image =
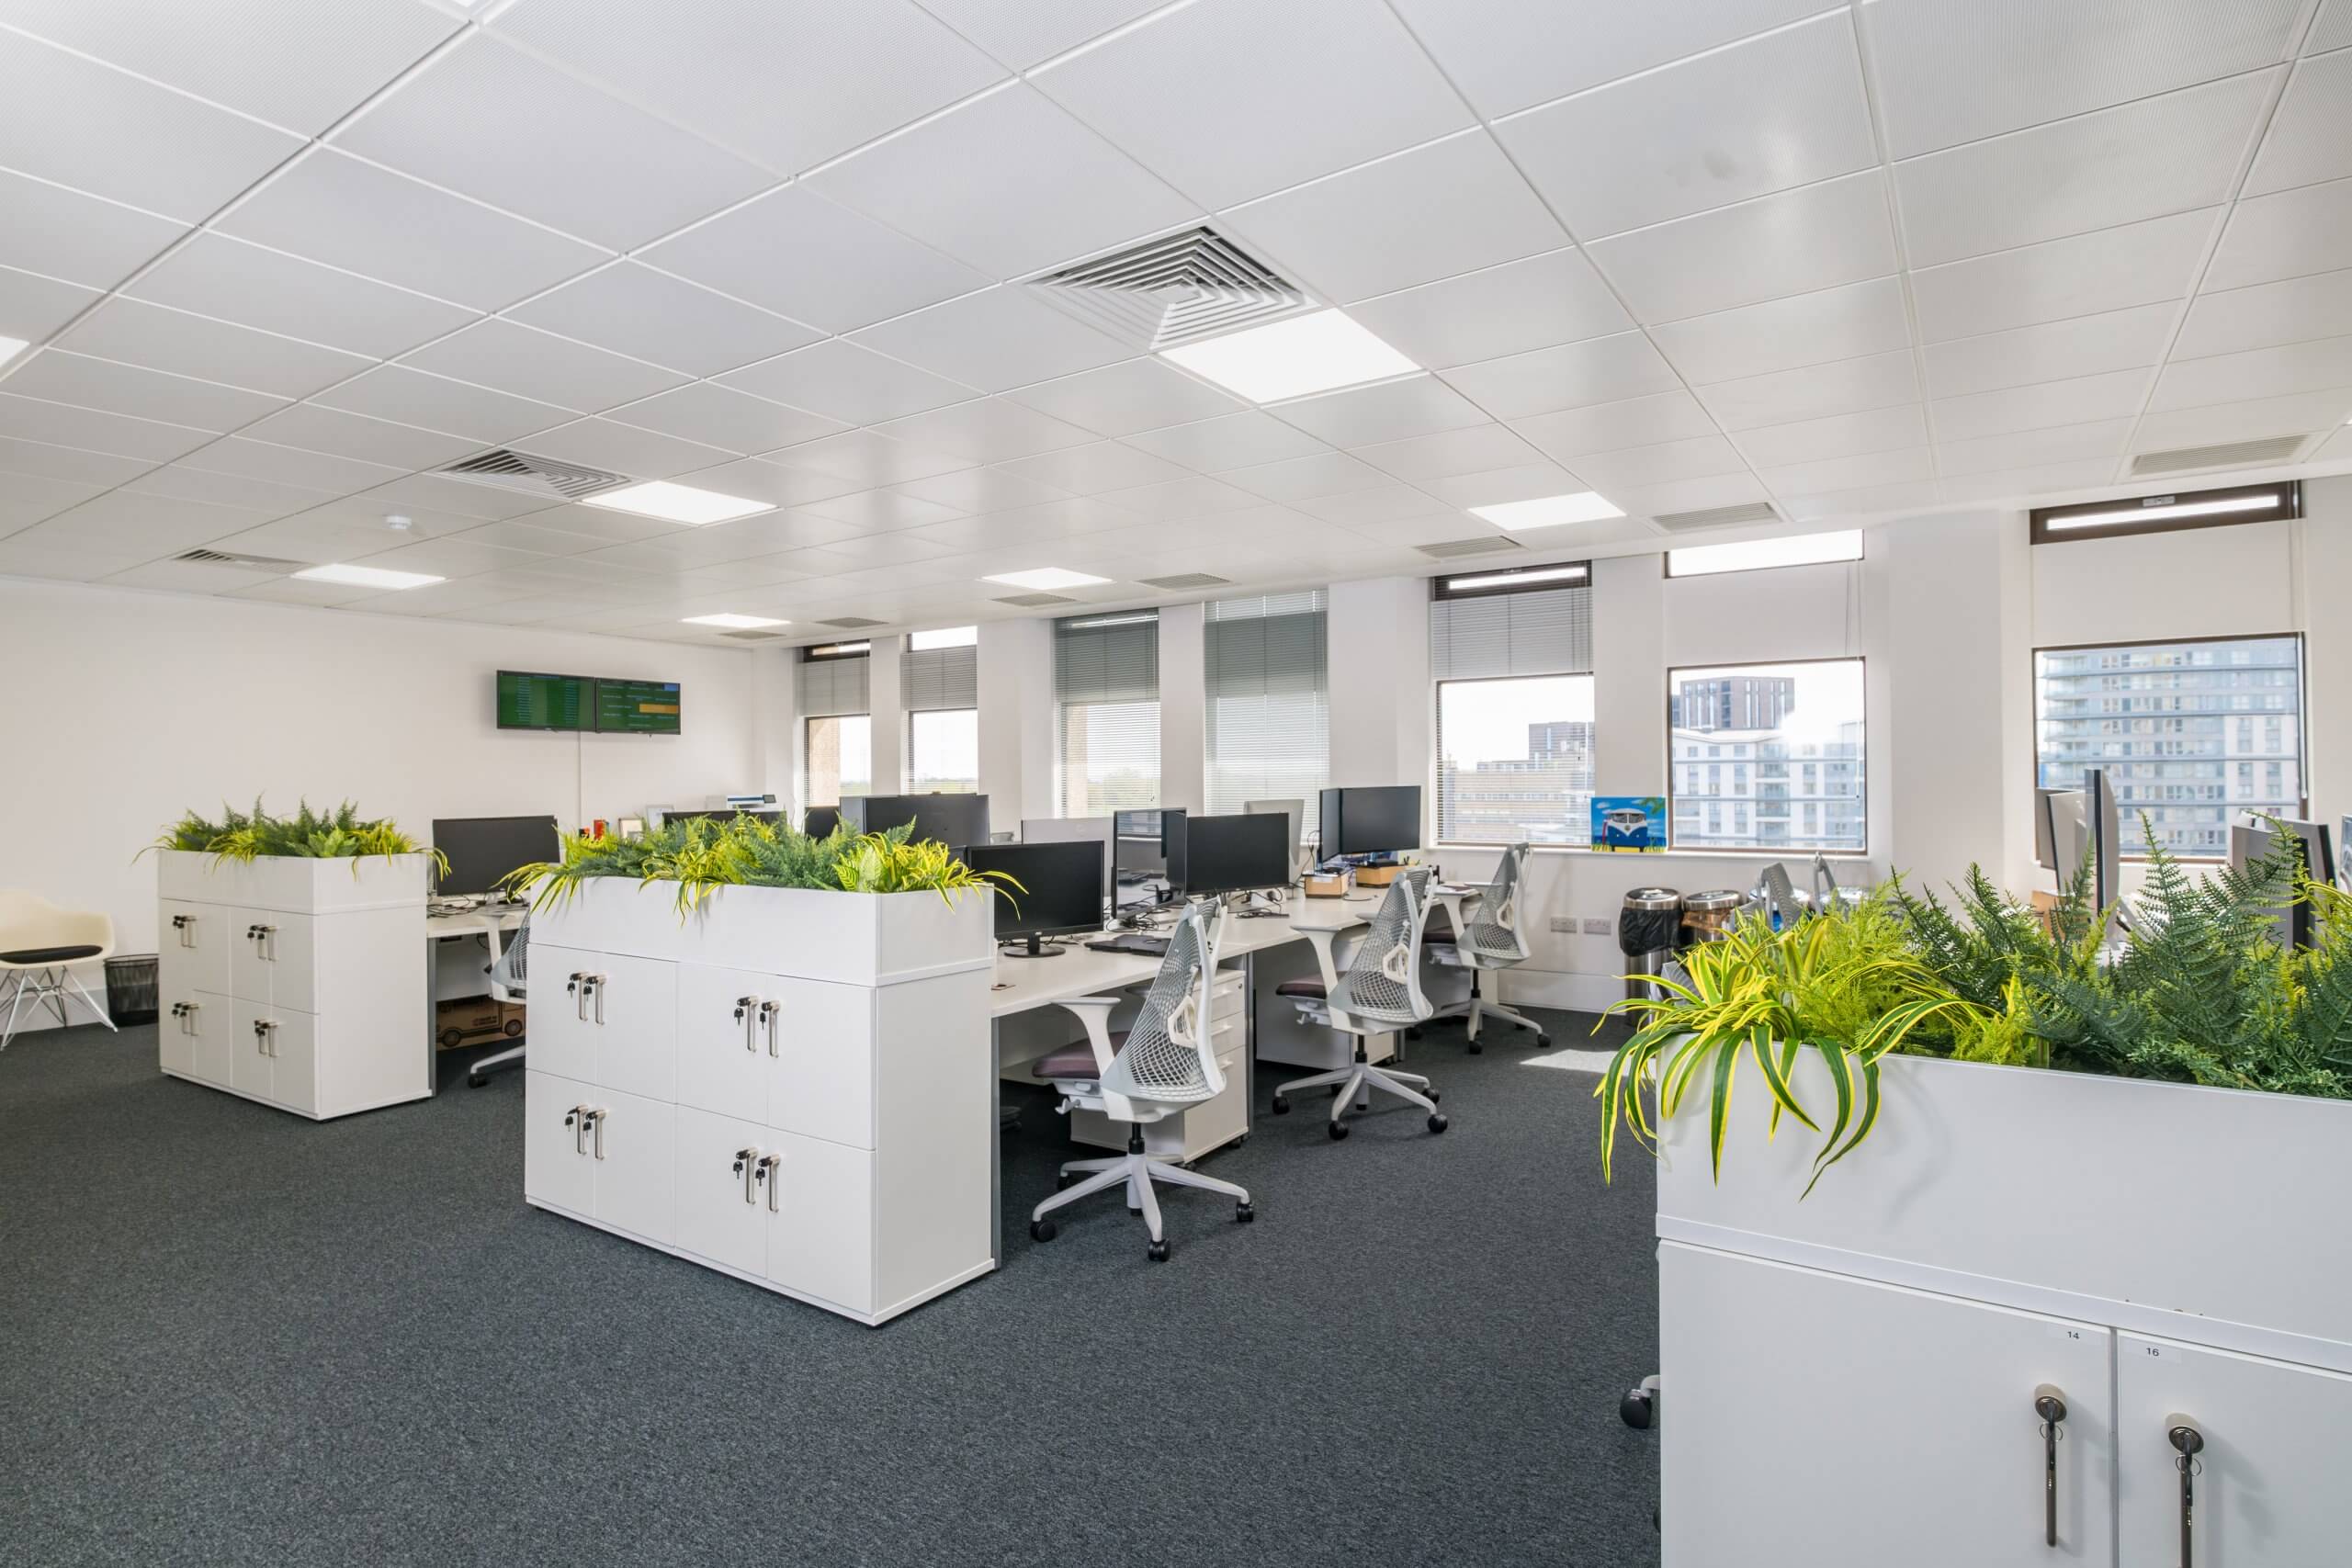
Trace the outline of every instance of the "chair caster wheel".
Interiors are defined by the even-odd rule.
[[[1648,1430],[1653,1426],[1655,1414],[1650,1390],[1637,1386],[1620,1398],[1619,1414],[1624,1426],[1636,1430]]]
[[[1286,1097],[1277,1094],[1272,1100],[1270,1108],[1272,1114],[1279,1115],[1287,1114],[1291,1108],[1290,1103]]]
[[[1350,1128],[1346,1122],[1335,1121],[1328,1123],[1328,1133],[1330,1139],[1334,1141],[1343,1140],[1349,1135]]]
[[[1430,1086],[1423,1091],[1427,1098],[1433,1103],[1442,1100],[1442,1091],[1434,1086]]]
[[[1539,1033],[1536,1037],[1534,1043],[1538,1049],[1549,1048],[1553,1043],[1551,1037],[1545,1033]]]
[[[469,1087],[477,1089],[487,1086],[489,1080],[487,1077],[480,1074],[469,1074],[467,1080]]]
[[[1041,1243],[1052,1241],[1058,1232],[1055,1222],[1049,1219],[1032,1220],[1029,1228],[1029,1233],[1033,1240]]]
[[[1153,1262],[1166,1262],[1170,1256],[1170,1246],[1165,1240],[1152,1241],[1148,1247],[1148,1256]]]
[[[1433,1134],[1442,1134],[1449,1124],[1448,1118],[1442,1113],[1432,1113],[1428,1119],[1428,1128]]]
[[[1327,1087],[1327,1097],[1331,1098],[1338,1098],[1343,1086],[1335,1084]]]
[[[1469,1041],[1466,1045],[1467,1053],[1473,1055],[1483,1054],[1484,1047],[1481,1042],[1474,1041]]]
[[[1237,1223],[1245,1224],[1254,1223],[1254,1209],[1250,1203],[1245,1201],[1237,1204],[1235,1218]]]
[[[1422,1038],[1422,1031],[1418,1028],[1408,1028],[1406,1032],[1406,1038],[1409,1041],[1417,1041]]]

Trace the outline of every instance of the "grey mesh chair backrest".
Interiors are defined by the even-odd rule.
[[[1187,1105],[1214,1099],[1226,1085],[1212,1043],[1210,993],[1216,964],[1215,941],[1206,905],[1196,904],[1188,908],[1172,931],[1161,965],[1100,1087],[1106,1093],[1159,1104]]]
[[[502,953],[490,970],[490,984],[492,995],[502,1000],[526,998],[527,958],[530,917],[526,909],[521,923],[506,939]]]
[[[1426,887],[1430,874],[1425,866],[1402,870],[1394,881],[1329,1000],[1332,1009],[1370,1021],[1401,1024],[1421,1021],[1433,1010],[1420,992],[1417,968],[1427,912]]]
[[[1465,952],[1488,961],[1517,962],[1529,958],[1531,950],[1517,919],[1516,900],[1531,845],[1522,841],[1510,847],[1501,857],[1495,876],[1459,936],[1459,946]]]

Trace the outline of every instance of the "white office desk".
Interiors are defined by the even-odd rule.
[[[435,915],[428,913],[424,923],[424,938],[430,950],[440,942],[492,932],[510,933],[521,926],[526,907],[518,903],[495,906],[483,906],[455,914]],[[428,1093],[437,1092],[437,964],[429,957],[425,968],[425,1038]]]

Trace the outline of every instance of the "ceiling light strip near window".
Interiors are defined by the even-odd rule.
[[[2301,483],[2286,482],[2242,486],[2032,509],[2030,513],[2030,537],[2033,543],[2061,543],[2135,534],[2176,531],[2296,518],[2302,515]]]
[[[1849,562],[1863,559],[1863,531],[1857,529],[1671,548],[1665,553],[1667,576],[1682,578],[1795,566]]]

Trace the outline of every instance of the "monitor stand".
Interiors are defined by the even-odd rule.
[[[1045,946],[1037,933],[1032,933],[1023,941],[1017,941],[1012,944],[999,944],[997,951],[1000,957],[1037,958],[1063,955],[1065,950],[1057,946]]]

